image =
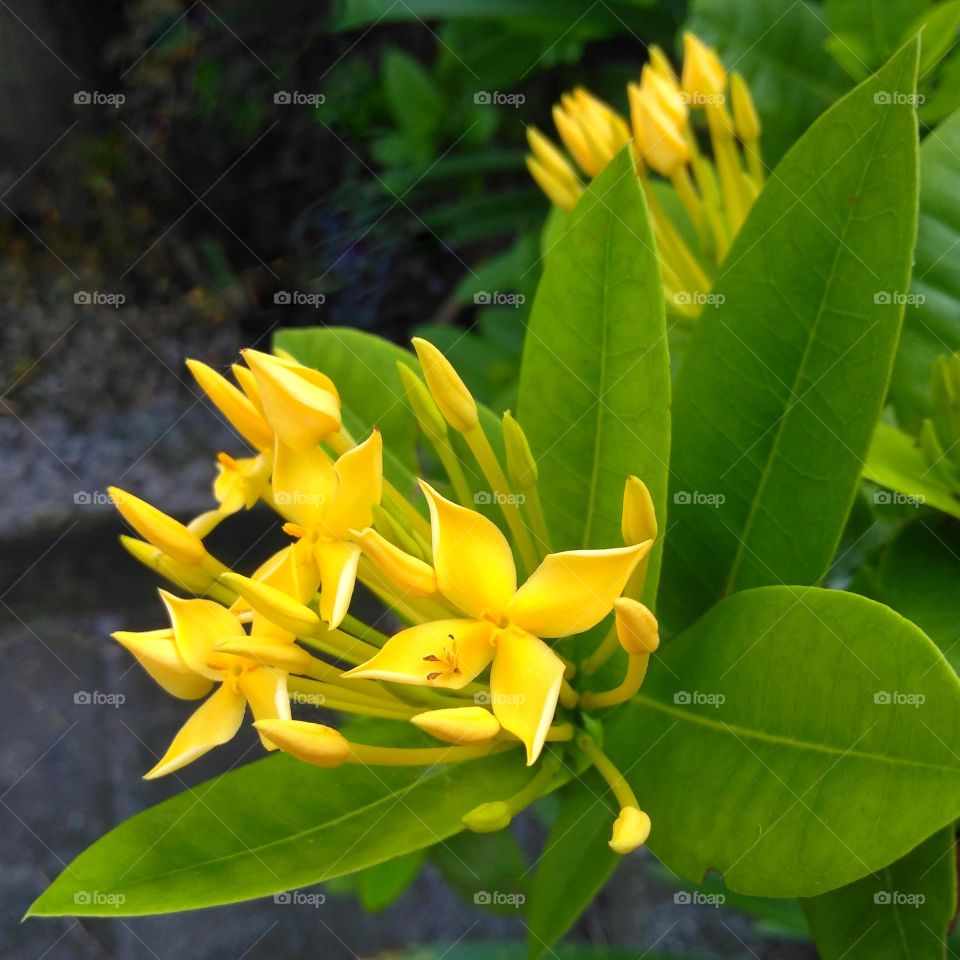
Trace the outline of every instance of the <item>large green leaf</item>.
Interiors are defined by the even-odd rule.
[[[531,886],[526,921],[528,933],[527,941],[530,960],[536,960],[549,951],[551,947],[572,925],[597,894],[614,870],[619,860],[608,846],[612,823],[616,816],[607,786],[595,770],[590,770],[581,777],[573,780],[559,794],[560,806],[544,845]]]
[[[907,525],[890,545],[884,555],[880,570],[880,586],[883,600],[922,629],[937,644],[956,671],[960,673],[960,569],[960,540],[956,523],[933,517],[923,517]]]
[[[889,56],[904,39],[904,33],[928,5],[929,0],[826,0],[825,9],[831,32],[825,44],[836,59],[848,68],[848,72],[859,81],[875,70]]]
[[[824,960],[944,960],[946,932],[956,909],[957,868],[954,829],[949,827],[936,833],[906,856],[880,871],[830,893],[802,901],[820,957]]]
[[[772,166],[820,113],[833,104],[849,87],[849,80],[823,48],[829,34],[824,12],[819,3],[804,1],[785,3],[781,0],[692,0],[686,27],[717,47],[727,69],[740,71],[749,84],[764,124],[763,149],[766,161]],[[823,154],[819,167],[830,157],[837,155]]]
[[[930,410],[930,379],[932,365],[937,356],[960,350],[960,258],[956,255],[960,246],[960,116],[960,112],[952,115],[926,137],[920,151],[921,179],[919,220],[913,281],[891,388],[891,398],[902,426],[916,433],[923,417]]]
[[[77,857],[31,907],[32,915],[130,915],[181,911],[259,897],[332,879],[437,843],[462,830],[461,816],[479,803],[511,795],[528,782],[532,774],[516,750],[505,754],[461,764],[416,769],[349,765],[324,771],[284,755],[273,755],[190,789],[127,820]]]
[[[649,485],[661,522],[664,518],[669,452],[670,381],[661,281],[644,199],[628,147],[593,182],[562,227],[548,257],[532,308],[522,362],[519,392],[519,417],[526,430],[540,469],[540,491],[556,549],[611,547],[621,542],[621,505],[626,476],[636,474]],[[656,579],[657,555],[651,561],[651,582]]]
[[[672,627],[686,625],[723,595],[763,584],[817,582],[829,567],[857,488],[860,472],[886,393],[903,312],[902,302],[890,293],[908,288],[916,219],[916,116],[908,101],[915,82],[918,45],[914,42],[817,121],[779,166],[753,208],[721,270],[714,290],[720,305],[704,313],[678,377],[675,392],[671,530],[667,539],[660,609]]]
[[[881,604],[856,595],[816,588],[770,587],[739,593],[723,601],[655,658],[638,699],[613,717],[604,743],[633,786],[654,824],[648,846],[675,872],[696,882],[714,868],[734,892],[775,897],[812,896],[854,881],[893,862],[960,814],[960,681],[938,649],[916,626]]]

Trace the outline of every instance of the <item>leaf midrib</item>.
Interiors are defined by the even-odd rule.
[[[818,744],[764,731],[711,719],[703,715],[687,712],[654,699],[648,695],[637,694],[635,701],[660,712],[689,723],[724,733],[799,750],[822,753],[836,757],[849,757],[894,766],[903,766],[916,769],[928,769],[960,776],[960,768],[912,760],[848,748],[836,747],[829,744]]]

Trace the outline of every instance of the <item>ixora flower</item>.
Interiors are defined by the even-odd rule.
[[[217,506],[185,525],[125,491],[111,490],[119,511],[142,539],[123,537],[127,550],[192,597],[161,592],[172,626],[144,633],[119,632],[114,636],[167,692],[185,700],[205,699],[147,775],[151,778],[174,772],[235,735],[249,706],[263,745],[325,768],[342,764],[425,765],[457,763],[522,747],[527,764],[540,768],[521,793],[464,812],[464,826],[477,831],[500,829],[520,810],[553,788],[567,752],[572,765],[590,763],[606,778],[621,807],[609,845],[622,854],[643,843],[651,826],[633,794],[595,740],[585,715],[629,700],[639,688],[659,639],[655,616],[638,600],[657,523],[651,496],[639,478],[625,477],[621,546],[551,552],[551,532],[538,496],[538,467],[520,423],[507,412],[501,422],[504,463],[496,453],[477,403],[445,356],[432,343],[414,340],[423,378],[404,362],[398,375],[411,412],[447,477],[419,484],[430,518],[420,511],[412,477],[407,495],[383,476],[383,438],[375,428],[359,443],[344,429],[338,392],[330,379],[284,356],[245,351],[246,366],[233,367],[237,386],[206,365],[189,361],[198,384],[255,452],[247,457],[220,453],[214,490]],[[220,523],[259,502],[276,511],[292,542],[262,561],[249,575],[230,569],[210,553],[203,539]],[[290,702],[417,727],[426,745],[405,747],[358,743],[332,725],[293,718]],[[377,596],[402,627],[389,637],[349,612],[357,580]],[[611,689],[578,691],[573,683],[591,676],[619,650],[627,661],[622,683]],[[578,665],[563,653],[564,639],[582,634],[610,618],[605,639]],[[472,507],[488,503],[487,515]]]
[[[761,125],[748,87],[740,73],[728,75],[716,52],[689,31],[684,37],[683,69],[680,78],[661,49],[653,45],[638,82],[628,84],[629,121],[601,100],[581,87],[563,96],[552,112],[555,128],[569,157],[535,127],[528,128],[528,170],[555,206],[572,211],[584,190],[579,173],[591,179],[597,176],[623,147],[632,142],[637,173],[645,192],[660,257],[666,300],[679,313],[695,319],[707,301],[716,267],[722,262],[764,182],[764,166],[760,146]],[[653,186],[652,173],[667,181],[679,203],[665,207]],[[701,149],[692,121],[693,111],[705,119],[711,154]],[[683,208],[686,225],[672,207]]]

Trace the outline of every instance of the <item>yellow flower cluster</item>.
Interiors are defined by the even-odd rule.
[[[178,593],[160,591],[170,626],[147,632],[114,634],[164,689],[184,700],[203,700],[146,777],[168,775],[236,735],[249,705],[263,745],[324,767],[346,763],[419,765],[462,761],[522,746],[529,765],[551,744],[577,749],[609,778],[623,809],[610,844],[622,853],[644,842],[650,823],[619,775],[579,723],[580,711],[614,706],[637,693],[658,638],[655,616],[638,601],[657,524],[649,492],[637,478],[627,478],[623,509],[624,546],[550,553],[549,534],[537,492],[537,466],[521,426],[508,412],[503,419],[504,464],[494,452],[473,397],[443,354],[427,341],[415,340],[423,380],[411,365],[398,365],[412,412],[448,476],[449,496],[420,480],[430,519],[417,510],[412,490],[402,491],[384,478],[382,435],[375,429],[359,443],[344,428],[338,391],[330,378],[285,356],[244,350],[245,364],[233,367],[235,383],[198,361],[187,362],[201,389],[255,452],[243,458],[220,453],[213,491],[218,505],[185,525],[125,491],[111,490],[117,508],[140,538],[123,537],[129,552],[171,581]],[[204,540],[223,519],[262,502],[278,513],[290,542],[247,575],[229,569],[209,552]],[[309,703],[343,714],[375,717],[413,724],[442,744],[402,749],[352,742],[332,725],[293,719],[290,701]],[[589,675],[620,646],[629,655],[624,681],[612,690],[578,693],[571,682],[577,669],[551,642],[589,630],[615,612],[607,639],[581,667]],[[542,769],[523,793],[469,813],[464,822],[474,830],[494,829],[550,786],[560,753],[547,751]],[[357,580],[366,585],[404,626],[390,638],[349,613]],[[475,502],[495,503],[505,527],[472,507]],[[450,430],[460,434],[465,444],[452,444]],[[478,500],[478,482],[489,488]],[[469,462],[454,450],[470,450]]]
[[[716,266],[722,262],[764,182],[764,168],[760,147],[761,125],[747,85],[739,73],[728,75],[716,52],[691,33],[686,33],[682,75],[678,77],[666,55],[656,46],[650,48],[649,62],[643,66],[639,82],[628,83],[629,122],[599,98],[581,88],[563,96],[553,110],[553,121],[562,143],[573,162],[537,128],[528,127],[528,170],[552,202],[562,210],[572,210],[584,191],[580,174],[592,179],[631,141],[637,172],[646,194],[659,253],[667,303],[681,314],[696,318],[707,300]],[[710,153],[701,149],[691,117],[702,114],[709,134]],[[664,180],[679,203],[670,203],[655,187],[651,172]],[[688,222],[682,230],[679,211],[684,210]]]

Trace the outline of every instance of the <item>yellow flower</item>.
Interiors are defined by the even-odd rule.
[[[241,644],[249,639],[236,615],[215,602],[202,599],[180,599],[164,591],[159,591],[170,616],[172,629],[139,634],[120,632],[113,636],[131,652],[157,682],[173,695],[185,699],[202,699],[217,684],[216,690],[191,716],[177,734],[163,757],[144,777],[150,779],[176,771],[215,747],[230,740],[240,727],[248,703],[257,720],[290,719],[286,671],[257,660],[219,650],[219,646],[235,641]],[[264,747],[275,750],[275,745],[262,736]],[[261,652],[268,648],[260,643]]]
[[[396,634],[371,660],[345,675],[461,690],[490,664],[491,707],[501,726],[525,742],[528,765],[537,759],[554,715],[566,665],[541,638],[564,638],[590,629],[610,612],[634,568],[649,548],[649,543],[607,550],[586,550],[549,554],[519,590],[514,559],[507,540],[495,524],[478,513],[448,501],[421,480],[431,511],[433,555],[439,593],[467,617],[422,623]]]
[[[705,44],[694,34],[688,31],[684,33],[684,56],[681,86],[685,92],[699,98],[714,97],[725,92],[727,84],[727,73],[716,51]]]
[[[249,509],[258,501],[268,487],[270,474],[270,464],[262,455],[237,459],[222,452],[218,456],[218,474],[214,482],[214,495],[220,506],[219,512],[227,515],[235,513],[244,508]]]
[[[334,462],[319,448],[295,449],[278,441],[275,457],[272,485],[274,501],[279,512],[289,520],[284,529],[297,538],[300,562],[314,565],[316,582],[321,584],[320,615],[332,629],[339,626],[347,612],[354,588],[360,552],[351,532],[369,527],[373,524],[372,506],[380,502],[382,491],[382,443],[379,431],[374,430],[366,441],[349,450]]]

